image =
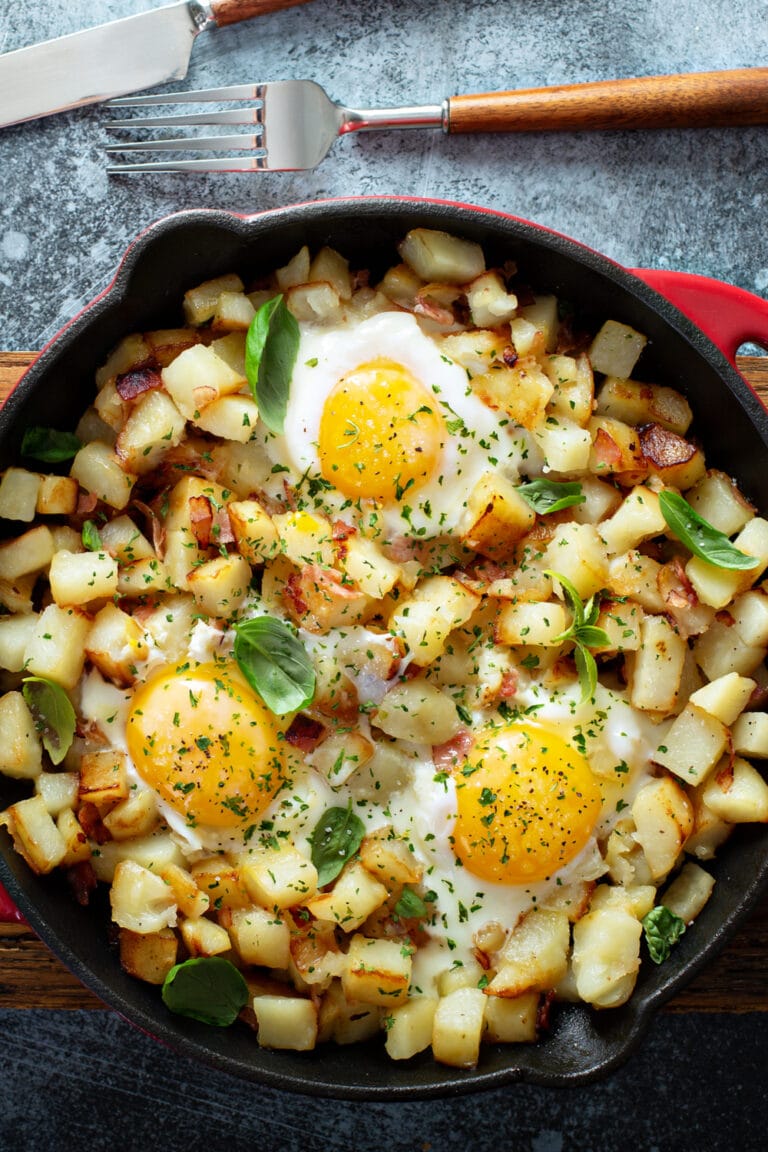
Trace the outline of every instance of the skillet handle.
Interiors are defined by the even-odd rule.
[[[694,274],[660,270],[632,269],[632,272],[686,315],[710,338],[732,364],[736,367],[736,354],[741,344],[752,342],[768,350],[768,302],[761,297],[724,282]]]
[[[24,917],[12,901],[10,897],[2,885],[0,885],[0,924],[5,923],[25,923]]]

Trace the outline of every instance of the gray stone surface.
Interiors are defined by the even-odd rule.
[[[677,268],[721,277],[765,296],[768,290],[765,223],[768,200],[768,131],[761,129],[585,135],[444,138],[438,134],[396,133],[340,140],[329,158],[312,173],[238,176],[107,178],[103,150],[108,136],[92,108],[0,132],[0,347],[11,349],[37,348],[108,282],[128,241],[154,219],[181,208],[209,206],[248,212],[302,200],[349,194],[399,193],[459,199],[512,212],[563,231],[628,265]],[[65,1148],[266,1149],[420,1150],[489,1148],[522,1152],[610,1152],[614,1149],[762,1149],[768,1112],[761,1078],[768,1053],[765,1017],[660,1017],[630,1064],[604,1084],[561,1092],[519,1087],[472,1098],[398,1106],[319,1103],[249,1086],[178,1060],[111,1014],[1,1012],[0,1017],[0,1150],[43,1152]],[[434,102],[451,93],[655,73],[760,65],[768,60],[767,0],[526,0],[388,0],[316,0],[305,7],[198,38],[186,87],[305,76],[321,82],[335,98],[359,105]],[[63,7],[32,0],[0,2],[0,51],[152,7],[152,0],[71,0]]]

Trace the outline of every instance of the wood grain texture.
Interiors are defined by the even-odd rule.
[[[503,92],[456,96],[449,99],[449,132],[501,132],[711,127],[764,124],[768,119],[768,69],[754,68],[715,72],[634,78]]]
[[[768,902],[766,898],[720,956],[666,1007],[671,1012],[768,1012],[768,982],[765,977],[768,954]],[[101,1009],[105,1006],[77,981],[25,925],[0,925],[0,1008]],[[22,352],[0,352],[0,404],[7,396],[35,354]],[[768,358],[740,358],[738,366],[764,401],[768,404]]]
[[[225,26],[309,2],[309,0],[213,0],[210,6],[216,23],[220,26]]]

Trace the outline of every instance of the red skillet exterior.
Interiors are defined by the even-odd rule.
[[[534,287],[555,292],[593,326],[609,316],[634,325],[650,337],[641,365],[644,376],[684,391],[694,408],[695,426],[712,465],[730,471],[757,505],[768,510],[768,415],[727,358],[696,325],[638,277],[672,291],[732,355],[743,337],[768,343],[768,305],[738,290],[696,277],[696,291],[687,294],[664,273],[633,274],[570,239],[510,216],[458,204],[393,198],[366,198],[305,204],[248,217],[213,211],[184,213],[159,221],[128,250],[113,283],[44,350],[0,413],[0,469],[15,461],[22,428],[31,422],[71,428],[92,394],[94,372],[118,339],[131,330],[177,324],[180,296],[193,283],[234,268],[249,278],[283,263],[304,243],[334,245],[357,266],[381,273],[395,258],[394,243],[412,226],[442,228],[481,242],[491,263],[513,258]],[[157,990],[123,974],[109,932],[108,905],[102,895],[89,910],[74,905],[62,876],[35,877],[13,851],[5,830],[0,831],[0,879],[35,931],[84,983],[123,1016],[181,1053],[247,1079],[298,1092],[360,1099],[401,1100],[491,1088],[520,1080],[555,1086],[573,1085],[604,1075],[623,1062],[641,1038],[653,1011],[683,985],[716,953],[768,884],[768,828],[745,826],[725,845],[713,870],[718,880],[711,902],[662,967],[644,961],[635,995],[624,1008],[599,1014],[575,1005],[555,1008],[551,1029],[536,1046],[487,1046],[476,1071],[440,1067],[426,1054],[401,1065],[390,1062],[377,1042],[345,1049],[329,1045],[309,1054],[262,1051],[246,1028],[212,1029],[166,1012]],[[0,778],[0,808],[28,793],[28,787]],[[696,301],[702,295],[717,300],[718,325],[715,331]]]

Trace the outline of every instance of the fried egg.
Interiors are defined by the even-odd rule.
[[[471,390],[465,369],[444,355],[411,314],[386,311],[351,326],[331,329],[302,326],[299,349],[293,374],[283,436],[271,443],[275,461],[288,461],[295,477],[320,479],[327,499],[329,487],[339,494],[339,513],[361,508],[361,501],[372,501],[380,512],[387,535],[431,537],[455,533],[471,492],[485,472],[498,469],[516,478],[520,452],[508,430],[509,421],[486,406]]]

